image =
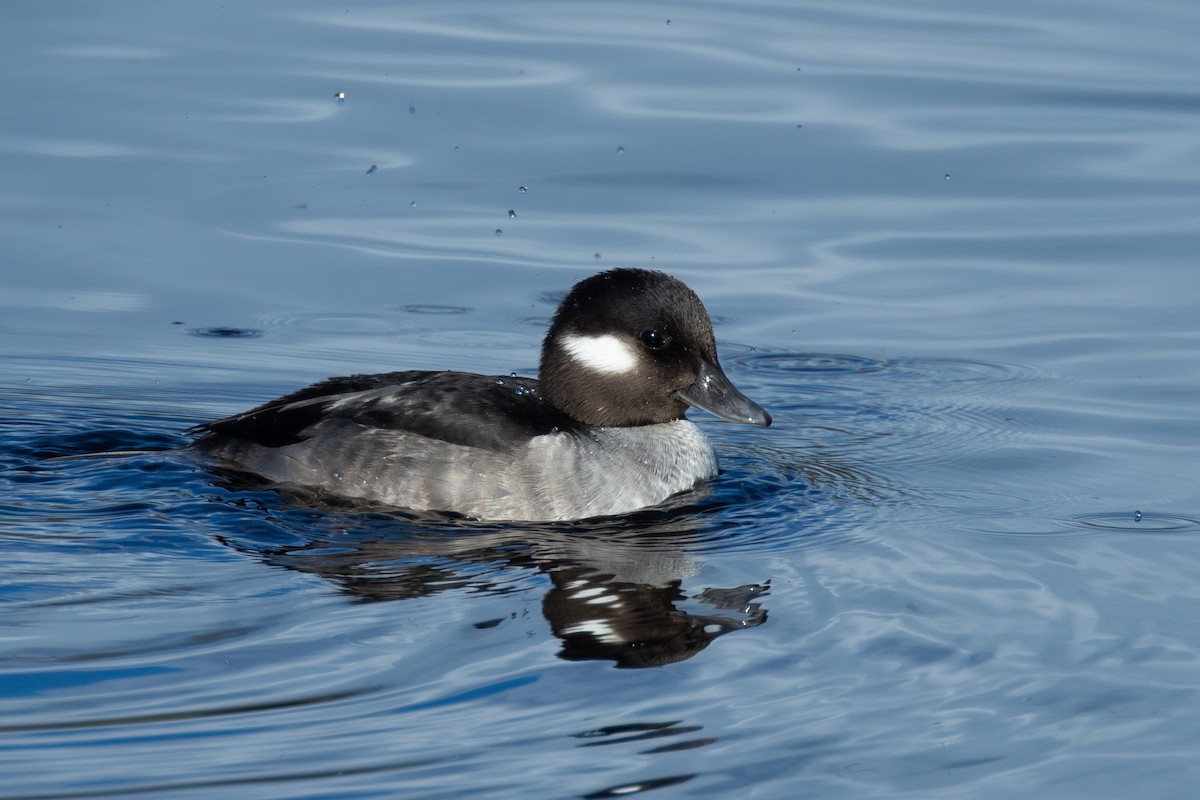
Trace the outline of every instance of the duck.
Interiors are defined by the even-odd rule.
[[[661,271],[624,267],[600,272],[576,283],[558,305],[542,343],[538,378],[483,375],[457,371],[404,371],[330,378],[242,413],[200,425],[191,447],[228,469],[267,480],[273,487],[422,512],[436,512],[485,521],[563,522],[626,514],[657,505],[718,475],[718,456],[701,430],[684,413],[694,407],[725,421],[767,427],[773,422],[769,413],[734,387],[719,363],[711,321],[699,296],[681,281]]]

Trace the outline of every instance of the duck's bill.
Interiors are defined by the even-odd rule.
[[[697,381],[690,386],[676,391],[676,396],[691,406],[698,408],[726,421],[764,426],[770,426],[772,419],[768,412],[744,395],[734,387],[718,364],[703,361]]]

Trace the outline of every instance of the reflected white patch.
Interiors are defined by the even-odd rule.
[[[613,335],[591,336],[570,334],[563,337],[562,346],[576,361],[593,370],[608,373],[619,373],[631,371],[636,363],[635,354],[626,342]]]
[[[568,626],[561,632],[565,635],[582,634],[591,636],[606,644],[621,644],[625,642],[625,638],[611,627],[604,619],[583,619]]]

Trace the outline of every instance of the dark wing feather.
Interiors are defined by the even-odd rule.
[[[367,428],[405,431],[455,444],[503,451],[536,435],[576,428],[579,424],[541,399],[536,379],[497,377],[451,372],[414,372],[351,376],[326,380],[244,413],[201,426],[207,433],[245,439],[267,447],[281,447],[311,438],[310,428],[323,420],[338,419],[355,422]]]

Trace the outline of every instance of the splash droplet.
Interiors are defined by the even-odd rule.
[[[1140,522],[1143,518],[1143,513],[1136,509],[1133,516],[1134,522]]]
[[[499,237],[503,235],[503,233],[502,229],[498,228],[494,231],[495,236]]]
[[[529,188],[525,185],[520,185],[518,188],[519,193],[523,194],[527,193],[528,189]]]
[[[338,106],[344,106],[346,99],[346,91],[338,91],[334,96]]]
[[[600,260],[601,258],[601,252],[597,250],[594,254],[594,259],[596,260]]]
[[[623,155],[625,151],[623,146],[618,146],[616,151],[618,155]]]
[[[508,210],[508,215],[510,219],[515,219],[517,215],[516,214],[515,210],[511,209]]]
[[[377,170],[377,166],[373,164],[366,172],[365,174],[369,176],[370,175],[374,174]]]
[[[408,108],[408,113],[413,116],[416,112],[416,110],[415,105],[410,105]]]
[[[945,180],[949,180],[952,178],[951,177],[950,173],[945,173]]]

